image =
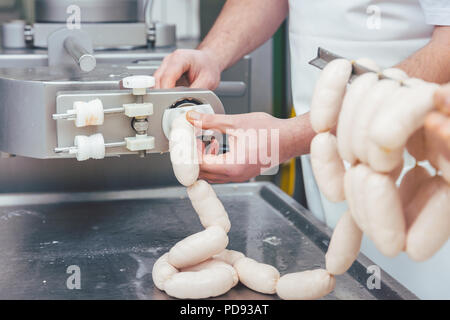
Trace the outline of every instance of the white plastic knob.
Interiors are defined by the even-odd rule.
[[[96,134],[88,137],[86,136],[76,136],[74,143],[77,148],[76,156],[78,161],[84,161],[90,159],[101,159],[105,158],[106,149],[105,146],[105,142],[102,134]]]
[[[122,80],[123,86],[124,88],[133,89],[133,94],[136,95],[143,95],[146,93],[146,89],[155,87],[156,82],[154,77],[150,76],[141,75],[137,76],[133,76],[127,77]]]
[[[69,110],[69,113],[73,113],[76,114],[75,123],[76,127],[81,127],[92,126],[103,125],[104,121],[104,110],[102,102],[100,99],[96,99],[89,102],[78,101],[73,104],[73,110]]]
[[[78,161],[84,161],[89,159],[90,157],[90,150],[89,137],[85,136],[76,136],[74,142],[74,144],[77,149],[76,156]]]

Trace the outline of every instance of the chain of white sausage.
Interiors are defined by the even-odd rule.
[[[419,161],[429,160],[437,170],[449,167],[443,157],[438,157],[439,151],[432,149],[424,136],[423,124],[425,117],[433,108],[432,93],[438,86],[416,79],[410,79],[403,71],[396,69],[386,69],[383,74],[407,84],[410,87],[401,87],[389,80],[376,81],[375,74],[366,74],[356,79],[341,101],[337,100],[327,106],[336,108],[327,123],[337,124],[337,139],[329,132],[318,131],[311,145],[311,156],[312,166],[319,188],[328,199],[335,202],[347,200],[350,210],[342,216],[335,229],[326,256],[326,268],[331,274],[336,275],[346,272],[358,255],[363,231],[371,238],[381,252],[388,256],[395,256],[403,249],[413,260],[422,261],[429,258],[446,242],[450,235],[450,186],[439,174],[432,178],[420,165],[409,171],[398,189],[395,183],[403,167],[403,155],[405,148]],[[324,94],[333,87],[320,82],[322,78],[331,79],[330,75],[321,76],[315,90],[315,94]],[[352,165],[350,170],[344,171],[343,158]],[[323,114],[324,111],[312,110],[312,114]],[[313,103],[311,108],[327,108]],[[344,62],[340,62],[343,70],[348,69]],[[323,72],[336,73],[335,69],[328,72],[326,67]],[[334,93],[335,98],[342,93]]]
[[[176,155],[171,155],[175,174],[179,181],[187,187],[188,195],[194,208],[198,215],[205,230],[189,237],[179,242],[167,253],[162,256],[155,264],[152,272],[155,285],[161,290],[174,297],[195,299],[212,297],[224,294],[237,284],[239,280],[251,289],[264,293],[273,294],[279,277],[278,271],[274,268],[245,257],[242,253],[225,249],[228,243],[228,238],[226,234],[230,229],[231,225],[226,211],[210,185],[205,181],[201,180],[197,181],[198,177],[188,176],[183,171],[190,170],[198,173],[198,164],[183,162],[177,163]],[[174,135],[170,142],[171,148],[178,148],[177,153],[188,154],[194,150],[178,150],[182,148],[190,148],[189,144],[176,141],[179,137],[190,141],[195,135],[186,138],[187,120],[183,118],[175,120],[173,125],[181,127],[185,131],[180,134]],[[196,284],[203,283],[200,287]]]
[[[212,297],[224,294],[238,283],[238,280],[251,289],[264,294],[277,294],[284,299],[313,299],[318,298],[332,291],[335,283],[334,278],[324,270],[317,270],[292,274],[281,277],[277,269],[272,266],[255,261],[236,251],[224,249],[228,243],[227,233],[231,226],[227,213],[211,186],[205,181],[199,180],[191,185],[187,185],[188,196],[203,225],[206,229],[179,242],[167,253],[158,259],[154,266],[152,274],[155,286],[159,289],[174,297],[195,299]],[[184,168],[180,167],[173,168],[177,176],[185,186],[187,181],[192,181],[193,176],[185,179],[182,171],[191,164],[183,163]],[[173,123],[185,126],[184,119]],[[171,143],[176,146],[176,141]],[[201,287],[197,284],[201,282]],[[292,283],[296,284],[293,288]]]
[[[339,221],[333,234],[326,257],[326,270],[321,269],[288,274],[280,278],[279,272],[271,266],[259,263],[246,257],[241,253],[225,249],[228,243],[226,235],[230,227],[229,220],[225,210],[212,189],[205,181],[198,181],[188,188],[188,194],[205,230],[181,241],[155,263],[154,272],[155,285],[170,295],[181,298],[204,298],[223,294],[236,285],[236,277],[231,270],[235,271],[240,281],[248,287],[259,292],[269,294],[277,293],[282,299],[317,299],[331,292],[335,286],[335,275],[345,273],[355,260],[359,252],[363,231],[369,235],[383,253],[392,256],[405,249],[405,244],[409,242],[405,231],[411,226],[405,220],[404,205],[400,196],[401,190],[409,190],[407,184],[397,189],[393,180],[400,174],[403,165],[397,162],[403,153],[404,147],[388,150],[375,144],[367,145],[365,164],[360,163],[361,159],[353,155],[353,167],[346,172],[340,155],[339,126],[337,140],[329,130],[337,123],[345,93],[345,84],[350,76],[351,62],[340,60],[326,68],[316,87],[312,105],[312,122],[319,134],[314,138],[311,148],[313,170],[321,190],[332,202],[348,200],[350,209]],[[448,198],[448,185],[437,178],[432,182],[427,177],[419,183],[424,190],[435,190],[441,203]],[[198,276],[211,278],[211,290],[196,287],[195,282]],[[203,250],[186,250],[194,244],[204,243],[203,234],[209,234],[209,247]],[[388,69],[382,73],[405,80],[402,73],[396,69]],[[361,198],[358,194],[367,189],[381,189],[380,193]],[[384,213],[395,211],[396,214],[375,215],[375,208],[380,208],[380,203],[385,205]],[[380,158],[386,159],[386,165],[377,168],[382,174],[369,167],[378,165]],[[205,199],[199,198],[195,188],[203,188]],[[324,89],[330,91],[330,84],[333,93],[328,97],[323,96]],[[419,215],[409,208],[410,216]],[[220,212],[212,218],[208,212]],[[378,236],[380,229],[386,231],[382,236]],[[411,239],[409,243],[417,243],[417,239]],[[380,97],[385,90],[380,86]],[[364,141],[370,133],[365,131]],[[366,119],[371,119],[370,115],[365,114]],[[190,282],[189,286],[179,284]],[[217,210],[209,210],[213,205]],[[231,268],[226,273],[226,265]],[[416,194],[422,189],[417,187]],[[396,91],[394,85],[390,91]]]

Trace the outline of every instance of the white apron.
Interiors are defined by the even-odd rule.
[[[289,0],[290,9],[289,26],[289,33],[291,49],[291,69],[293,100],[297,116],[308,112],[314,86],[320,71],[307,63],[315,57],[319,46],[350,59],[365,57],[371,58],[377,62],[380,67],[390,67],[400,62],[427,44],[434,28],[426,24],[424,14],[418,0]],[[412,262],[404,253],[392,260],[381,255],[370,240],[364,238],[362,250],[373,261],[421,298],[429,298],[450,299],[450,271],[450,242],[429,261],[420,264]],[[312,172],[309,156],[303,156],[302,163],[308,204],[312,213],[333,229],[340,216],[347,208],[345,203],[333,204],[326,200],[317,188]]]

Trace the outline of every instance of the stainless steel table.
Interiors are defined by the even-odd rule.
[[[0,299],[171,299],[154,287],[151,276],[152,267],[157,258],[168,251],[178,240],[203,229],[187,198],[185,188],[175,188],[82,193],[29,194],[0,194]],[[229,213],[232,224],[229,248],[241,251],[250,257],[277,267],[282,274],[316,268],[324,267],[324,256],[332,232],[316,219],[310,213],[271,183],[247,183],[216,186],[216,190]],[[365,284],[369,275],[366,268],[373,263],[361,254],[347,274],[337,277],[337,288],[325,299],[415,299],[416,297],[389,276],[383,272],[381,289],[369,290]],[[259,294],[240,285],[218,299],[275,299],[278,297]],[[67,288],[66,282],[70,274],[66,273],[68,266],[79,266],[81,274],[81,290],[71,290]]]

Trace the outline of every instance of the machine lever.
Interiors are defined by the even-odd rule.
[[[242,81],[222,81],[214,92],[218,95],[220,95],[226,97],[241,97],[245,95],[247,93],[248,89],[246,83]]]
[[[64,47],[67,52],[75,61],[83,72],[90,72],[95,69],[96,65],[96,58],[77,41],[75,37],[69,36],[64,41]]]

